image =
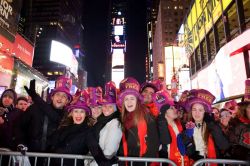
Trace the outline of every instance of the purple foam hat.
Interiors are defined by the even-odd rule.
[[[174,101],[171,97],[169,93],[165,90],[160,90],[162,91],[159,91],[153,94],[153,101],[156,105],[159,111],[161,110],[159,109],[161,109],[163,105],[167,105],[172,106],[174,105]]]
[[[189,96],[190,98],[189,93],[191,93],[187,90],[186,90],[183,92],[182,93],[180,97],[178,102],[177,103],[178,107],[186,108],[185,107],[186,103],[188,99]]]
[[[158,90],[166,90],[166,86],[164,82],[159,79],[155,79],[157,80],[153,80],[153,82],[152,82]]]
[[[55,89],[51,92],[50,96],[52,96],[56,93],[58,92],[62,92],[66,93],[70,102],[72,101],[72,98],[73,100],[71,93],[70,95],[70,91],[72,84],[72,79],[68,78],[64,76],[60,76],[56,81]]]
[[[115,83],[112,81],[110,81],[106,83],[105,86],[105,94],[101,103],[102,105],[107,104],[115,104],[116,102],[117,95],[117,91]]]
[[[92,107],[100,106],[100,102],[102,101],[102,91],[101,87],[95,87],[97,88],[93,87],[88,87],[89,99],[89,106]]]
[[[245,81],[245,90],[244,97],[243,97],[241,102],[238,103],[239,106],[246,105],[250,104],[250,80],[248,79],[246,80]]]
[[[120,83],[119,87],[120,91],[118,103],[120,104],[118,105],[122,105],[122,104],[124,100],[125,96],[129,95],[133,95],[137,97],[141,102],[142,100],[142,98],[139,92],[140,88],[140,86],[139,82],[135,79],[131,77],[126,77],[128,78],[123,79]]]
[[[78,99],[76,103],[73,104],[68,106],[67,109],[70,113],[73,109],[84,109],[87,115],[89,116],[91,115],[91,111],[87,104],[88,98],[87,94],[85,90],[81,91],[81,92]]]
[[[211,93],[208,91],[204,89],[194,89],[190,91],[189,90],[188,99],[186,102],[185,108],[187,111],[191,111],[192,105],[196,103],[202,104],[204,107],[206,112],[210,112],[212,111],[211,106],[214,100],[215,100],[215,96]]]
[[[151,82],[144,82],[141,86],[140,93],[142,93],[145,88],[150,87],[153,89],[154,89],[155,93],[156,92],[160,90],[156,87],[156,85]]]

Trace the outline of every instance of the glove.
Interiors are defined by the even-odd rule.
[[[21,152],[22,155],[25,155],[26,151],[27,153],[28,147],[24,146],[26,145],[20,144],[17,146],[17,151]]]
[[[192,156],[195,152],[195,145],[192,137],[189,137],[186,133],[188,132],[186,131],[184,132],[183,132],[179,134],[178,133],[177,140],[177,146],[181,154],[184,155]]]
[[[31,88],[29,88],[26,86],[24,86],[24,88],[30,97],[31,95],[31,98],[34,98],[37,94],[35,88],[35,79],[34,79],[30,81],[30,86],[29,87]]]
[[[165,114],[160,114],[157,119],[157,124],[159,125],[157,125],[159,133],[158,132],[159,136],[160,144],[162,144],[162,149],[165,151],[167,151],[167,145],[171,143],[172,140],[171,139],[170,133],[168,129],[168,126],[167,121],[165,117]]]
[[[3,116],[7,111],[8,113],[8,109],[6,108],[0,107],[0,116]]]

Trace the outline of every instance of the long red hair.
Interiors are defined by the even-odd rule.
[[[146,115],[147,107],[142,104],[138,99],[137,97],[137,102],[136,107],[133,113],[134,113],[133,124],[133,126],[137,126],[138,122],[142,120],[145,120],[147,124],[147,119],[145,115]],[[125,124],[126,122],[127,117],[129,113],[125,107],[124,103],[124,101],[122,105],[121,116],[121,120],[122,124]],[[124,131],[124,128],[123,129]]]

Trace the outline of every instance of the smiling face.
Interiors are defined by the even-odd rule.
[[[115,105],[113,104],[106,104],[102,106],[102,112],[104,116],[108,116],[112,114],[113,112],[114,114],[115,108],[114,110]]]
[[[72,116],[74,124],[80,124],[84,122],[86,115],[86,113],[84,109],[73,109],[72,114]]]
[[[91,107],[92,116],[95,120],[96,119],[102,114],[102,107],[100,106],[94,106],[96,107]]]
[[[204,116],[205,112],[204,106],[202,104],[196,103],[192,105],[192,111],[191,113],[193,118],[196,124],[197,123],[202,123],[203,121]]]
[[[127,111],[129,112],[133,112],[136,108],[137,100],[136,96],[132,95],[128,94],[130,95],[126,95],[124,99],[124,105]]]
[[[65,107],[69,102],[67,94],[63,92],[57,92],[51,97],[53,106],[57,109],[63,109],[63,107]]]
[[[142,92],[141,94],[142,94],[144,100],[144,104],[145,102],[147,104],[152,102],[152,96],[154,92],[155,94],[155,90],[154,89],[150,87],[146,87]]]

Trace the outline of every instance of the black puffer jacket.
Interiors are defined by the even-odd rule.
[[[59,129],[53,134],[49,142],[49,152],[55,153],[66,154],[71,154],[86,155],[88,152],[87,142],[86,140],[89,130],[89,128],[86,122],[81,123],[83,124],[76,125],[78,124],[73,124]],[[63,166],[69,166],[74,165],[74,160],[66,159],[65,158]],[[60,165],[61,160],[59,159],[54,159],[51,161],[51,165],[55,166]],[[84,160],[78,160],[76,165],[82,165],[84,164]]]

